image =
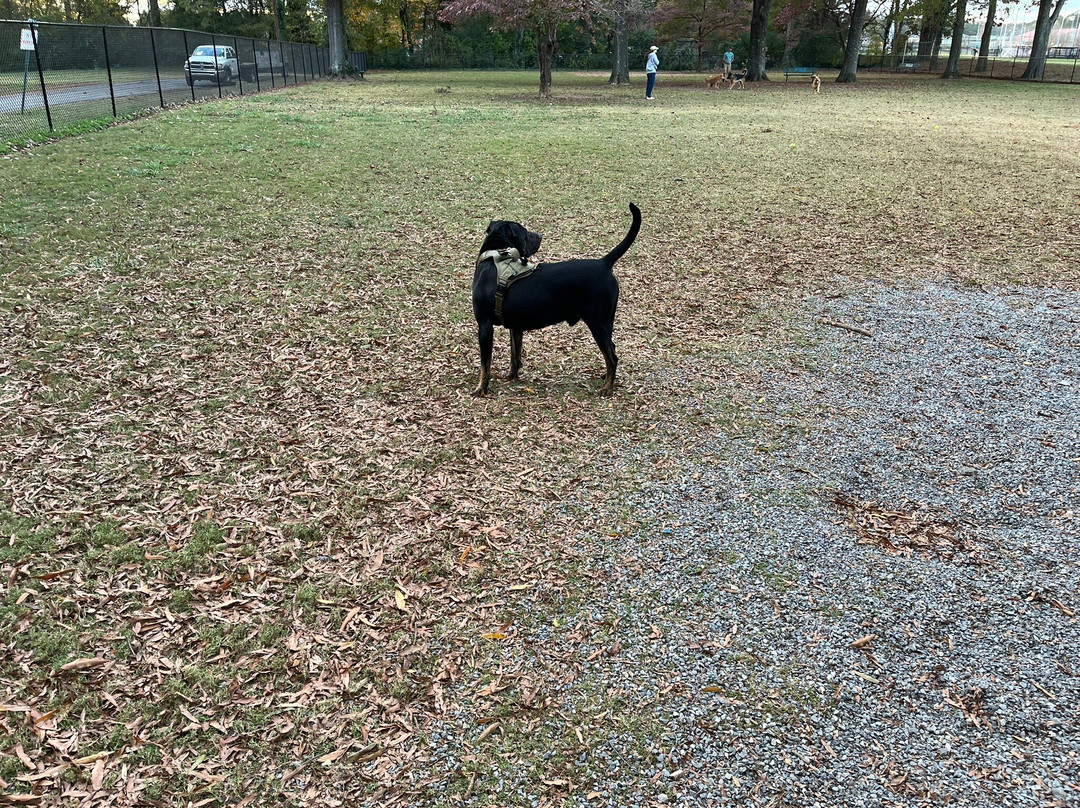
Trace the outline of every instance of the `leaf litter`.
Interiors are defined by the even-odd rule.
[[[466,794],[483,787],[487,744],[517,725],[526,735],[559,708],[561,690],[594,654],[620,654],[603,629],[569,625],[571,655],[531,643],[522,618],[571,610],[580,585],[574,541],[582,526],[562,502],[591,497],[616,511],[623,491],[664,466],[627,473],[605,463],[628,433],[671,442],[679,436],[653,429],[675,402],[695,429],[720,431],[750,412],[755,379],[724,364],[723,352],[769,338],[772,315],[841,266],[854,276],[881,271],[867,256],[891,248],[893,233],[906,233],[899,276],[951,274],[973,284],[996,277],[1013,234],[1027,222],[1017,209],[948,223],[919,199],[904,213],[833,176],[828,204],[796,189],[776,198],[774,175],[758,171],[771,146],[756,140],[736,148],[700,129],[672,167],[669,154],[646,154],[649,184],[628,177],[642,122],[623,116],[608,136],[627,155],[573,189],[550,189],[546,172],[517,176],[523,221],[541,223],[564,256],[605,251],[619,238],[626,195],[650,196],[649,227],[619,270],[624,299],[619,316],[620,386],[614,402],[594,399],[600,365],[582,329],[548,331],[527,339],[526,386],[498,382],[495,396],[479,403],[467,396],[477,364],[468,313],[468,264],[490,206],[475,202],[479,184],[460,168],[474,151],[488,157],[487,141],[459,143],[469,154],[449,167],[424,160],[419,124],[438,146],[440,121],[410,102],[414,79],[380,88],[359,110],[391,128],[374,153],[365,121],[333,145],[380,169],[363,180],[363,215],[343,216],[337,200],[315,187],[294,201],[280,190],[243,202],[235,229],[203,226],[215,202],[198,196],[170,206],[170,186],[206,183],[215,170],[261,177],[278,165],[271,147],[248,127],[308,127],[282,110],[302,106],[327,123],[354,108],[354,88],[321,88],[312,99],[297,90],[250,104],[207,105],[112,131],[117,151],[91,158],[159,224],[150,237],[141,223],[95,231],[126,204],[114,188],[67,196],[29,170],[17,179],[18,192],[81,218],[68,252],[37,235],[4,239],[27,262],[7,273],[0,348],[5,451],[0,455],[5,633],[0,646],[0,728],[12,741],[1,774],[9,805],[59,799],[74,804],[249,804],[265,794],[335,804],[359,794],[383,804],[406,804],[427,786],[412,773],[435,770],[426,738],[464,716],[462,784]],[[123,165],[149,137],[165,147],[206,117],[227,124],[261,150],[224,164],[209,155],[170,170],[163,180],[131,179]],[[864,535],[930,553],[954,541],[947,524],[856,502]],[[1048,240],[1008,271],[1033,279],[1062,251],[1065,208],[1046,211]],[[701,216],[701,209],[726,210],[712,170],[720,161],[754,208],[753,223]],[[733,412],[714,412],[672,366],[690,367],[703,390],[732,389]],[[537,787],[556,797],[578,787],[570,769],[546,768]],[[48,148],[68,162],[54,179],[77,183],[73,140]],[[590,111],[591,105],[524,109],[536,122]],[[828,162],[825,149],[773,156],[780,171],[793,159]],[[981,261],[959,260],[965,244],[984,244]],[[979,701],[969,694],[953,699],[977,719]],[[589,718],[599,726],[619,719],[610,706]],[[588,727],[575,725],[568,737],[585,747]],[[455,89],[454,103],[490,106]],[[748,112],[746,127],[759,127],[761,108]],[[613,220],[596,223],[597,198]],[[948,188],[941,198],[953,205],[963,189]],[[804,207],[797,223],[788,214],[797,197]],[[622,177],[617,201],[606,173]],[[415,272],[421,265],[455,268],[441,273]],[[606,530],[634,531],[614,518]],[[31,233],[36,209],[22,210]]]

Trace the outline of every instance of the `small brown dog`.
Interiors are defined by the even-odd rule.
[[[719,89],[725,81],[725,75],[718,75],[707,78],[706,83],[708,89]]]
[[[735,89],[737,85],[740,89],[745,89],[745,79],[748,72],[745,68],[744,70],[731,72],[728,77],[729,85],[729,90]]]
[[[819,75],[815,73],[812,76],[812,87],[814,94],[820,94],[821,81]]]

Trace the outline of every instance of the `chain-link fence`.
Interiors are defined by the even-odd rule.
[[[33,139],[36,135],[70,128],[89,120],[118,117],[138,110],[209,97],[247,94],[307,81],[329,73],[329,49],[313,45],[173,29],[0,21],[0,141]],[[351,53],[350,62],[358,73],[367,72],[364,53]]]
[[[959,59],[959,72],[965,76],[1002,79],[1019,79],[1027,68],[1029,56],[1008,56],[990,53],[983,58],[966,47],[966,53]],[[875,70],[931,74],[944,72],[948,59],[948,53],[921,55],[913,53],[899,54],[860,55],[859,70]],[[1080,48],[1049,47],[1043,75],[1040,81],[1051,83],[1080,83]]]

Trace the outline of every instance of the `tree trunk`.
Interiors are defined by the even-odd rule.
[[[882,52],[883,56],[882,63],[884,66],[884,54],[893,52],[899,37],[900,29],[897,23],[900,16],[900,4],[899,0],[892,0],[891,8],[889,14],[886,16],[882,44]]]
[[[928,57],[932,56],[935,41],[940,43],[940,32],[941,24],[938,18],[938,13],[934,11],[927,13],[923,20],[920,28],[918,49],[917,54],[920,57]]]
[[[854,83],[856,79],[860,47],[868,0],[856,0],[852,11],[843,64],[839,75],[835,82],[839,83]]]
[[[616,10],[615,31],[613,46],[613,64],[609,84],[615,86],[630,85],[629,72],[628,43],[629,37],[628,4],[624,1],[619,3]]]
[[[281,30],[281,25],[279,11],[279,0],[270,0],[271,4],[271,9],[273,17],[275,36],[276,41],[280,42],[282,41]]]
[[[987,18],[983,29],[975,71],[980,73],[987,71],[991,36],[994,25],[996,13],[997,0],[989,0],[989,4],[987,10]]]
[[[769,81],[765,71],[766,53],[766,40],[771,0],[753,0],[753,4],[750,31],[750,40],[747,81]]]
[[[149,0],[148,19],[148,24],[152,27],[161,27],[162,25],[160,6],[158,0]]]
[[[343,0],[325,0],[330,66],[329,71],[330,75],[339,76],[350,72],[350,65],[348,61],[346,36],[344,26]]]
[[[785,44],[780,63],[782,65],[788,65],[790,53],[794,48],[795,16],[788,19],[785,30]]]
[[[966,21],[966,0],[957,0],[950,50],[945,70],[940,78],[945,79],[962,79],[959,69],[959,59],[961,54],[963,33]]]
[[[540,95],[545,98],[551,96],[552,70],[553,57],[556,43],[557,23],[553,22],[542,22],[537,25],[537,46],[540,75]]]
[[[906,34],[901,40],[902,31],[906,21],[906,13],[899,13],[894,22],[894,32],[892,38],[892,46],[890,58],[890,67],[894,69],[899,65],[901,59],[904,55],[903,50],[906,48],[907,40]]]
[[[1041,80],[1044,76],[1047,53],[1051,31],[1066,0],[1045,0],[1041,0],[1035,30],[1033,36],[1032,49],[1026,69],[1020,78],[1026,80]]]
[[[413,39],[411,35],[411,11],[408,2],[403,2],[398,9],[398,15],[401,26],[401,34],[402,44],[407,50],[409,54],[413,54],[414,48]]]
[[[943,32],[940,23],[939,23],[933,43],[932,50],[930,57],[930,72],[936,70],[939,62],[939,57],[941,44],[943,37]]]

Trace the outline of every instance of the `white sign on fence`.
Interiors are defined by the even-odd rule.
[[[20,49],[24,51],[31,51],[35,50],[34,43],[34,38],[30,28],[21,29]]]

